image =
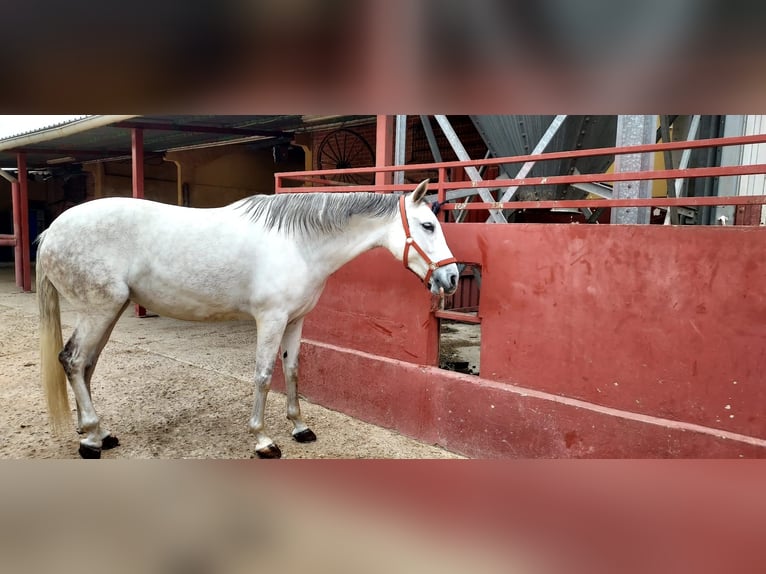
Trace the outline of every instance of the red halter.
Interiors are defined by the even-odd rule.
[[[433,272],[436,269],[456,262],[455,258],[449,258],[434,262],[430,258],[420,246],[415,241],[412,237],[406,214],[405,205],[405,196],[401,195],[399,200],[400,214],[406,237],[406,241],[403,254],[403,263],[406,268],[410,270],[408,263],[408,256],[410,247],[413,247],[420,255],[428,266],[428,270],[423,280],[424,284],[428,285],[428,283]]]

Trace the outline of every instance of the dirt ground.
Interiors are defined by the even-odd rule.
[[[253,457],[254,441],[246,426],[252,408],[255,330],[254,322],[198,323],[178,321],[162,317],[135,319],[131,306],[117,325],[101,357],[92,382],[93,401],[105,427],[120,438],[120,447],[103,453],[103,458],[160,459],[194,458],[243,459]],[[20,292],[14,283],[12,268],[0,267],[0,454],[0,458],[77,458],[78,436],[74,430],[74,399],[69,391],[73,415],[72,433],[60,438],[50,433],[39,376],[36,294]],[[283,458],[460,458],[455,454],[302,400],[304,416],[319,438],[315,443],[300,444],[290,439],[291,424],[286,420],[284,395],[271,391],[266,408],[266,422],[269,433],[282,450]],[[74,323],[74,314],[62,300],[62,317],[65,341]]]
[[[481,330],[479,325],[448,320],[444,320],[441,325],[440,332],[440,368],[476,375],[480,374],[480,346]]]

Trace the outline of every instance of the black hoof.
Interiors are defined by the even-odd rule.
[[[256,451],[257,457],[264,459],[277,459],[281,458],[281,451],[277,445],[272,443],[272,444],[262,449]]]
[[[102,442],[102,450],[108,450],[119,446],[119,439],[115,436],[111,435],[107,435]]]
[[[78,451],[82,459],[101,459],[101,449],[96,448],[81,444]]]
[[[314,432],[310,429],[306,429],[292,435],[294,440],[300,443],[306,443],[316,441],[316,436]]]

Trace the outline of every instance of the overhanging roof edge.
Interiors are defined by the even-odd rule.
[[[137,117],[137,115],[95,115],[58,126],[51,127],[34,132],[2,139],[0,139],[0,151],[12,149],[29,145],[42,143],[66,136],[109,125]]]

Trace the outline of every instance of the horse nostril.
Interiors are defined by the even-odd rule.
[[[457,274],[453,274],[449,276],[450,286],[450,288],[454,288],[456,287],[457,279]]]

